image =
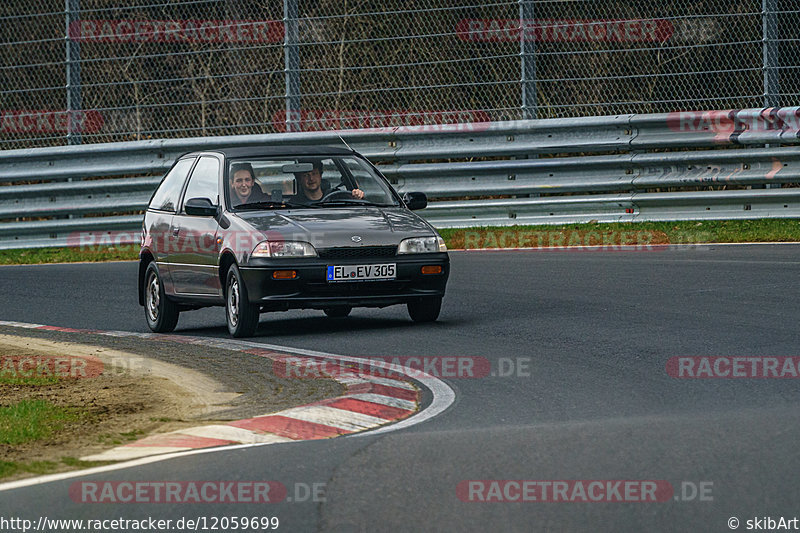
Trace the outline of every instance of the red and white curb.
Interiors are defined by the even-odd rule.
[[[86,461],[127,461],[118,464],[0,484],[0,491],[22,486],[133,466],[194,453],[244,447],[355,435],[372,435],[415,425],[441,413],[454,402],[455,395],[452,389],[436,377],[388,362],[230,339],[100,330],[79,329],[6,321],[0,321],[0,325],[28,329],[136,338],[206,346],[243,352],[271,359],[276,364],[317,371],[319,376],[335,380],[346,387],[346,392],[340,396],[277,412],[221,424],[205,425],[163,434],[152,435],[138,441],[97,454],[80,458]],[[420,412],[420,391],[414,382],[421,384],[432,393],[432,402]]]
[[[83,461],[121,461],[151,455],[236,444],[264,444],[335,437],[374,428],[410,416],[418,410],[419,390],[409,381],[372,375],[364,372],[352,373],[345,367],[330,364],[311,357],[291,356],[273,351],[260,349],[248,349],[242,351],[307,370],[323,366],[319,374],[346,385],[346,392],[342,396],[251,418],[214,425],[200,426],[163,434],[152,435],[132,443],[93,455],[82,457]]]

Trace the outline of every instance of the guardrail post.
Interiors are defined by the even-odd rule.
[[[519,0],[521,73],[521,95],[522,119],[537,119],[537,94],[536,81],[535,38],[536,32],[529,31],[536,22],[534,16],[534,0]]]
[[[67,143],[71,145],[81,144],[82,139],[79,125],[83,123],[78,117],[82,110],[81,89],[80,39],[80,34],[75,27],[79,24],[80,12],[80,0],[66,0],[66,32],[65,36],[66,46],[66,72],[67,110]]]
[[[764,107],[780,107],[780,84],[778,27],[779,23],[777,12],[778,8],[778,0],[762,0],[763,48],[764,101]]]
[[[284,0],[284,33],[285,83],[285,104],[286,114],[285,119],[287,132],[300,131],[299,119],[300,115],[300,64],[298,43],[299,39],[299,19],[298,0]]]

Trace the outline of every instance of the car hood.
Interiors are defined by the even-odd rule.
[[[316,248],[325,248],[347,246],[396,245],[406,237],[434,235],[433,230],[422,218],[404,208],[346,207],[339,208],[295,209],[276,211],[249,211],[236,213],[240,218],[265,235],[267,239],[299,240],[311,243]],[[360,237],[360,242],[354,242],[353,237]]]

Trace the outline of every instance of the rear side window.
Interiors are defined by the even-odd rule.
[[[218,205],[220,163],[215,157],[201,157],[193,171],[185,194],[185,202],[193,198],[207,198],[213,205]]]
[[[179,161],[166,176],[154,195],[148,207],[151,209],[175,212],[177,207],[180,195],[183,185],[195,159],[191,158]]]

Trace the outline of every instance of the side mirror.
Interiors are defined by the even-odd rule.
[[[216,216],[218,212],[217,206],[212,205],[211,201],[206,198],[192,198],[185,202],[184,207],[185,211],[188,215],[199,216]]]
[[[428,203],[426,194],[421,192],[409,192],[404,194],[403,199],[404,202],[410,210],[420,210],[426,208]]]

